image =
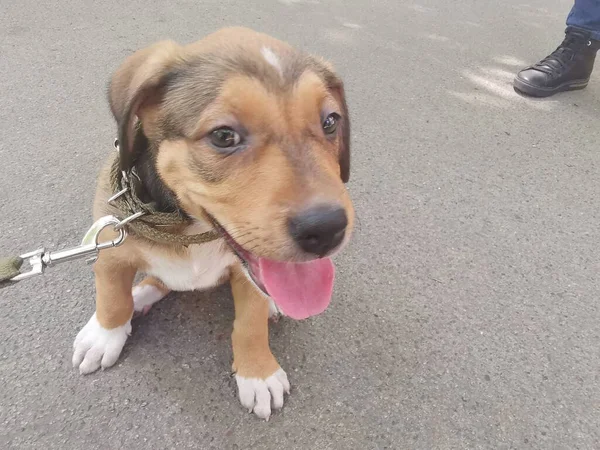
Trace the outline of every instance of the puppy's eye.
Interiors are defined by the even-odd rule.
[[[336,130],[339,122],[340,116],[336,113],[330,113],[326,118],[322,124],[322,127],[326,135],[330,135],[334,133]]]
[[[236,131],[231,128],[227,127],[223,127],[213,130],[209,135],[211,143],[216,147],[221,148],[229,148],[238,146],[241,142],[241,137]]]

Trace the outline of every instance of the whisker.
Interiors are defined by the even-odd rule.
[[[249,248],[247,247],[250,243],[254,242],[260,239],[257,237],[255,237],[242,243],[238,242],[239,245],[246,250]],[[257,245],[256,243],[255,246]]]
[[[253,233],[250,231],[246,231],[248,232],[245,232],[237,234],[233,234],[229,233],[229,234],[235,241],[239,241],[242,238],[249,236],[253,236]]]

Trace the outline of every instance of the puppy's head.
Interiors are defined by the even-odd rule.
[[[342,81],[324,61],[302,53],[282,42],[250,30],[236,28],[223,30],[185,48],[172,42],[162,42],[129,57],[116,73],[110,85],[110,104],[118,124],[122,163],[125,169],[135,163],[134,141],[137,133],[142,133],[149,143],[143,151],[149,153],[160,179],[175,196],[178,206],[191,216],[211,220],[243,262],[250,278],[276,301],[288,315],[299,318],[319,312],[327,306],[333,279],[333,268],[328,257],[348,241],[353,225],[354,211],[344,184],[348,180],[350,166],[349,119]]]

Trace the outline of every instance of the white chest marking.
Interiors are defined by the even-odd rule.
[[[207,289],[216,285],[225,274],[227,269],[236,262],[236,258],[221,239],[200,245],[190,245],[186,255],[181,257],[162,254],[152,254],[150,249],[146,255],[148,266],[146,273],[159,279],[170,289],[176,291],[186,291]]]
[[[279,59],[277,55],[268,47],[261,47],[261,53],[265,60],[272,66],[276,69],[280,76],[283,76],[283,70]]]

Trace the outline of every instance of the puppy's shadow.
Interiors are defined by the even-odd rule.
[[[224,285],[212,290],[200,292],[173,292],[152,307],[146,315],[136,314],[132,322],[133,329],[131,338],[125,348],[124,357],[131,358],[141,349],[145,352],[154,352],[154,358],[165,356],[172,359],[171,363],[194,365],[200,361],[210,357],[222,346],[226,347],[234,318],[234,308],[229,286]]]
[[[208,409],[223,408],[223,399],[228,398],[232,412],[238,409],[235,381],[231,374],[232,354],[230,338],[235,314],[229,283],[210,291],[198,292],[173,293],[153,306],[147,315],[134,317],[132,335],[125,346],[121,359],[123,367],[127,367],[152,385],[151,390],[169,394],[171,400],[193,415],[199,414],[198,405],[208,403]],[[296,365],[302,357],[298,353],[290,350],[294,345],[292,337],[300,324],[292,320],[283,318],[275,323],[269,320],[271,348],[282,365]]]

